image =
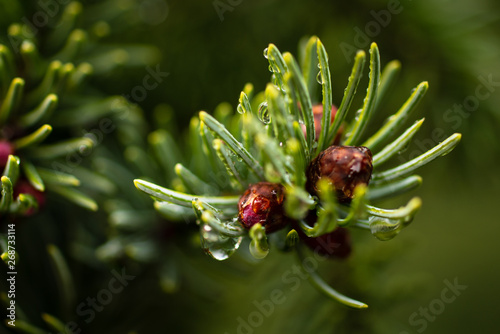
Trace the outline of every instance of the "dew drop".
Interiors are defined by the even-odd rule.
[[[317,75],[316,79],[319,84],[323,84],[322,75],[321,76],[321,71],[319,71]]]
[[[239,247],[242,241],[242,237],[236,238],[227,237],[222,235],[215,231],[209,225],[205,225],[200,229],[202,247],[206,253],[215,259],[221,261],[226,259],[232,255]]]
[[[355,122],[358,122],[360,118],[362,111],[362,109],[358,109],[355,116]]]
[[[238,104],[237,108],[237,112],[240,114],[244,114],[245,112],[245,111],[242,105],[240,104]]]
[[[267,59],[268,59],[268,48],[266,47],[263,52],[264,57]]]
[[[263,122],[265,124],[269,124],[271,121],[268,109],[268,105],[267,102],[264,102],[260,104],[258,110],[258,116],[259,120]]]

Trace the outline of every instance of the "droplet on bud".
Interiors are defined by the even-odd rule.
[[[242,105],[240,104],[238,104],[237,108],[237,112],[240,114],[244,114],[245,112],[245,111]]]
[[[268,59],[268,48],[267,47],[263,50],[263,54],[266,59]]]
[[[257,115],[260,121],[267,125],[268,124],[272,121],[271,120],[268,109],[268,105],[267,102],[264,102],[259,105],[259,106]]]
[[[316,77],[316,79],[319,84],[323,84],[322,76],[321,71],[319,71]]]
[[[289,221],[284,214],[283,204],[285,196],[285,189],[280,183],[260,182],[250,186],[241,197],[238,205],[239,213],[238,217],[240,221],[246,229],[250,229],[254,225],[258,223],[265,227],[267,233],[273,232],[285,227]]]

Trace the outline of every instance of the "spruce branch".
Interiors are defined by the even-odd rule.
[[[396,196],[415,188],[422,183],[421,177],[411,174],[418,168],[438,157],[448,153],[460,142],[461,134],[456,134],[417,158],[381,172],[380,166],[410,144],[412,139],[423,123],[423,119],[415,123],[391,142],[388,142],[405,122],[423,96],[428,86],[426,82],[421,83],[402,107],[373,135],[364,142],[364,147],[351,147],[359,144],[364,137],[373,113],[379,109],[383,99],[387,96],[400,68],[399,61],[390,62],[381,72],[379,50],[374,42],[370,48],[370,60],[369,81],[363,104],[352,118],[345,134],[341,132],[360,82],[365,58],[364,51],[358,51],[339,109],[333,109],[331,76],[325,47],[317,37],[312,37],[305,46],[302,70],[290,52],[282,54],[273,43],[264,51],[273,77],[262,94],[253,95],[253,86],[247,85],[239,97],[238,114],[213,116],[203,112],[190,124],[191,151],[203,155],[208,163],[198,171],[188,170],[181,165],[176,166],[177,175],[191,193],[184,193],[140,179],[134,181],[137,188],[154,199],[156,210],[174,209],[178,206],[193,208],[195,215],[186,214],[184,218],[199,225],[203,247],[209,255],[219,260],[225,259],[239,247],[242,235],[249,240],[249,252],[258,259],[264,258],[271,248],[267,237],[284,214],[288,232],[281,243],[289,249],[297,243],[297,235],[302,243],[308,244],[347,228],[360,228],[370,230],[375,237],[381,240],[390,240],[412,221],[423,202],[415,197],[399,209],[385,209],[374,206],[369,202]],[[368,180],[337,189],[336,180],[320,179],[317,184],[311,173],[317,169],[326,167],[324,160],[327,154],[339,154],[339,159],[352,155],[352,161],[337,162],[339,168],[354,168],[344,177],[348,179],[352,173],[364,173],[369,164]],[[343,296],[326,285],[315,273],[311,273],[312,283],[328,295],[348,306],[363,309],[366,305]],[[227,170],[224,197],[210,191],[210,178],[221,168]],[[313,106],[310,91],[316,90],[318,83],[322,89],[323,100],[321,105]],[[284,200],[279,197],[279,187],[284,187]],[[370,181],[372,161],[375,171]],[[340,141],[331,146],[340,133]],[[359,162],[360,167],[344,167],[349,166]],[[240,122],[238,127],[226,125]],[[242,195],[242,188],[251,185]],[[257,113],[252,105],[259,105]],[[311,78],[317,79],[314,85]]]

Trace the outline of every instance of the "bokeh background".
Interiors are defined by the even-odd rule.
[[[380,47],[382,65],[396,58],[403,64],[400,76],[383,108],[384,113],[373,120],[374,130],[389,115],[396,111],[419,82],[427,80],[431,88],[413,117],[427,119],[413,144],[401,156],[403,160],[443,140],[433,138],[436,128],[447,136],[457,131],[463,134],[462,142],[452,153],[431,163],[420,171],[424,179],[422,187],[407,196],[421,196],[425,204],[412,225],[391,242],[383,243],[370,236],[354,234],[354,258],[347,263],[329,262],[321,264],[321,271],[330,277],[331,283],[370,305],[367,311],[348,310],[322,296],[304,280],[294,292],[281,276],[293,266],[293,256],[276,252],[260,263],[252,263],[237,257],[225,265],[208,258],[186,236],[175,241],[175,252],[167,254],[182,262],[179,287],[167,293],[158,285],[157,272],[147,265],[115,260],[114,266],[126,265],[137,277],[88,325],[74,312],[75,306],[64,309],[58,301],[62,293],[43,252],[48,242],[60,245],[75,281],[76,301],[82,301],[106,287],[111,276],[111,267],[91,261],[82,261],[84,249],[75,247],[73,240],[90,240],[91,247],[105,242],[109,235],[107,212],[88,213],[69,205],[50,207],[42,214],[27,220],[18,230],[18,239],[25,275],[19,277],[19,298],[33,324],[43,327],[40,313],[56,314],[63,321],[76,321],[88,333],[238,333],[238,316],[246,319],[257,308],[253,302],[268,299],[272,290],[277,288],[285,291],[286,300],[260,325],[247,333],[494,333],[497,328],[500,269],[498,255],[500,183],[500,93],[500,3],[492,0],[410,0],[302,1],[294,0],[218,1],[130,0],[126,1],[101,1],[110,4],[105,10],[126,6],[136,8],[118,25],[122,30],[104,40],[111,46],[123,43],[148,45],[157,51],[153,65],[170,74],[138,104],[144,111],[147,131],[156,129],[154,111],[159,105],[173,111],[172,126],[176,142],[185,140],[182,129],[187,129],[191,117],[201,110],[213,113],[219,103],[226,101],[235,110],[240,92],[247,82],[253,83],[257,91],[263,90],[271,77],[262,51],[271,42],[282,51],[297,53],[299,43],[307,36],[317,35],[326,46],[333,75],[334,102],[340,100],[351,69],[353,53],[346,57],[348,48],[367,50],[372,40]],[[146,64],[140,63],[93,77],[92,83],[102,94],[123,95],[142,83]],[[411,324],[409,318],[441,297],[445,280],[467,286],[456,299],[422,325]],[[106,138],[118,164],[125,150]],[[36,11],[39,5],[34,1],[25,1],[25,12]],[[125,191],[134,192],[131,179],[140,176],[122,179]],[[376,18],[390,9],[394,10],[382,25]],[[94,10],[100,1],[80,1]],[[153,206],[139,194],[132,194],[133,199]],[[405,199],[387,202],[387,206],[401,206]],[[1,22],[4,30],[12,22]],[[0,332],[12,332],[5,327],[0,327]],[[479,98],[478,90],[489,95]]]

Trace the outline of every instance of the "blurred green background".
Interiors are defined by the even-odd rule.
[[[245,319],[257,308],[252,302],[267,299],[275,288],[285,291],[286,300],[252,333],[367,333],[366,327],[375,333],[494,333],[497,327],[500,270],[497,243],[500,231],[497,205],[500,200],[500,109],[500,2],[491,0],[354,1],[242,0],[200,1],[144,0],[135,15],[140,24],[106,41],[112,44],[122,42],[151,44],[160,50],[161,60],[158,66],[169,75],[157,88],[148,92],[147,98],[138,103],[152,121],[152,109],[164,102],[173,108],[178,128],[186,128],[191,117],[201,110],[212,112],[220,102],[228,101],[235,109],[241,89],[248,82],[253,83],[257,91],[263,90],[270,76],[262,51],[271,42],[281,50],[297,54],[298,43],[304,36],[317,35],[326,46],[333,75],[334,102],[340,100],[351,69],[353,53],[346,57],[346,47],[367,50],[371,40],[378,43],[383,64],[395,58],[402,62],[402,72],[392,94],[384,103],[384,114],[373,120],[374,130],[389,115],[395,112],[419,82],[429,80],[430,90],[412,119],[427,118],[415,141],[401,156],[406,159],[455,132],[463,133],[462,143],[451,153],[420,170],[424,185],[409,195],[423,197],[424,205],[412,225],[391,242],[383,243],[370,236],[354,236],[354,259],[348,263],[327,262],[321,264],[321,270],[332,276],[331,283],[348,287],[350,278],[361,281],[362,291],[352,288],[349,294],[371,305],[367,311],[351,311],[323,297],[305,281],[293,292],[281,277],[293,264],[293,256],[274,252],[262,263],[251,265],[232,260],[228,266],[217,262],[192,249],[194,261],[183,268],[199,279],[185,281],[180,290],[173,294],[164,294],[154,283],[154,274],[145,269],[96,319],[85,333],[124,333],[135,329],[139,333],[236,333],[240,316]],[[109,271],[80,264],[68,255],[77,283],[77,301],[93,295],[112,277]],[[93,84],[108,94],[127,94],[143,81],[145,67],[138,66],[94,80]],[[23,278],[25,290],[33,292],[31,311],[36,316],[37,306],[57,312],[47,287],[58,288],[56,283],[36,279],[39,272],[50,275],[32,259],[29,277]],[[437,303],[447,280],[455,281],[468,287],[431,320],[415,325],[408,321],[412,314]],[[70,215],[75,215],[73,208],[60,208],[30,222],[30,234],[51,234],[43,228],[44,220],[59,220],[58,226],[67,231],[61,235],[72,235]],[[27,247],[45,247],[32,236],[25,241]],[[433,139],[434,129],[442,129],[443,138]],[[369,263],[366,270],[354,267],[355,263]],[[106,221],[103,213],[96,213],[96,221]],[[387,207],[401,205],[404,201],[387,202]],[[453,111],[454,105],[463,106],[464,113]],[[105,228],[101,226],[95,229],[98,234]],[[492,84],[484,86],[489,77]],[[99,1],[81,1],[91,4]]]

